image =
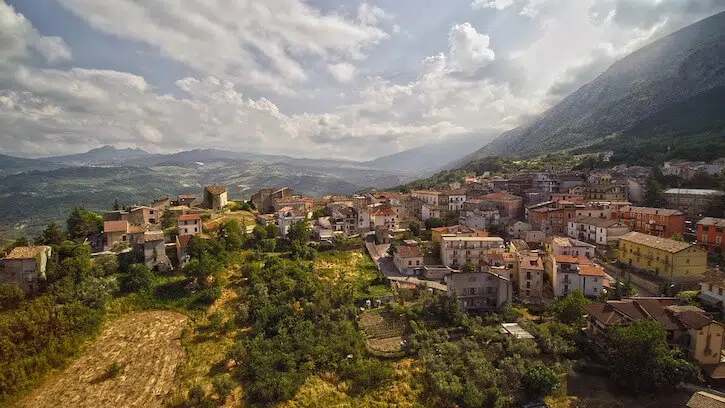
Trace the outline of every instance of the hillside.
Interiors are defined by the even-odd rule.
[[[624,163],[650,165],[672,159],[679,159],[711,161],[722,156],[725,151],[725,87],[718,87],[669,106],[637,123],[617,136],[606,139],[587,148],[576,150],[572,153],[582,153],[602,151],[612,151],[614,154],[611,160],[616,163]]]
[[[725,85],[725,13],[720,13],[664,37],[642,48],[619,61],[589,84],[585,85],[531,122],[505,133],[459,163],[491,155],[511,155],[527,157],[542,153],[589,145],[618,132],[622,132],[662,110],[717,87]]]
[[[63,165],[40,159],[32,159],[22,158],[5,155],[0,154],[0,176],[3,176],[25,171],[40,170],[48,170],[57,168]]]
[[[87,152],[73,155],[56,156],[44,158],[43,160],[55,163],[78,166],[87,165],[112,164],[121,164],[125,161],[151,155],[144,150],[130,148],[120,149],[107,145],[99,148],[93,149]]]

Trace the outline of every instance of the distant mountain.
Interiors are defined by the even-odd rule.
[[[22,158],[0,154],[0,177],[22,172],[36,170],[51,170],[62,166],[58,164],[41,159],[34,159]]]
[[[700,21],[651,43],[617,62],[595,80],[579,89],[530,123],[506,132],[473,154],[464,158],[459,163],[493,155],[511,155],[525,157],[543,153],[591,145],[608,136],[616,136],[661,111],[725,84],[725,12]]]
[[[432,173],[440,169],[452,161],[477,148],[483,143],[494,138],[496,134],[490,133],[486,133],[460,138],[455,138],[448,140],[423,146],[405,151],[381,157],[371,161],[362,163],[369,167],[385,170],[411,172],[418,173]]]
[[[149,156],[149,153],[139,148],[132,148],[120,149],[107,145],[89,151],[84,153],[71,155],[49,157],[42,159],[46,161],[72,166],[95,165],[99,165],[122,164],[129,160]]]

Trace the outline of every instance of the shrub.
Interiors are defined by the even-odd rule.
[[[190,389],[187,395],[188,401],[191,406],[195,407],[200,406],[206,397],[206,392],[202,386],[198,384],[194,384]]]
[[[204,305],[208,306],[214,303],[221,295],[221,288],[217,286],[212,287],[204,289],[200,291],[196,294],[196,302],[200,304],[200,305]]]
[[[24,292],[20,288],[13,284],[5,283],[0,283],[0,310],[8,310],[17,308],[24,299]]]
[[[355,362],[346,367],[343,373],[343,378],[352,381],[351,390],[353,394],[361,394],[373,389],[384,387],[391,383],[394,377],[394,370],[390,365],[375,359],[363,359]]]
[[[110,379],[118,377],[121,373],[125,367],[125,364],[122,364],[117,362],[113,362],[106,367],[105,372],[105,378]]]
[[[236,385],[236,384],[227,373],[215,376],[212,380],[212,384],[215,391],[218,396],[223,400],[232,392]]]
[[[559,385],[560,380],[559,377],[555,371],[539,362],[536,362],[530,366],[525,370],[521,379],[521,383],[523,388],[528,395],[532,397],[543,397],[552,393]]]
[[[154,276],[150,269],[145,264],[134,264],[129,267],[128,275],[124,282],[124,290],[132,292],[148,290],[152,285],[154,280]]]

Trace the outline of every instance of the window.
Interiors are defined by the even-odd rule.
[[[408,266],[412,266],[412,261],[409,260],[408,262]]]
[[[194,230],[194,232],[198,232],[198,228],[195,227]]]
[[[709,288],[708,290],[712,292],[713,290],[713,285],[711,284],[709,284]]]
[[[722,288],[718,288],[718,295],[721,296],[723,295],[723,290]]]
[[[528,281],[526,283],[526,287],[528,290],[531,286],[531,283],[532,282]]]
[[[598,282],[598,278],[595,277],[593,280],[594,282]]]

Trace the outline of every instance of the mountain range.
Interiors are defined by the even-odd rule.
[[[641,137],[657,139],[673,128],[662,121],[674,120],[679,114],[674,108],[690,101],[713,101],[712,94],[717,88],[725,86],[725,11],[705,19],[659,39],[621,59],[591,82],[583,86],[557,104],[528,123],[506,132],[474,153],[455,162],[452,168],[486,156],[502,155],[527,158],[544,153],[597,145],[607,138],[619,138],[613,145],[629,144],[629,138],[619,136],[635,132]],[[683,141],[706,125],[725,117],[725,105],[721,104],[709,108],[712,114],[684,128],[679,123],[678,138],[673,142]],[[710,127],[711,137],[722,137],[722,125]]]

